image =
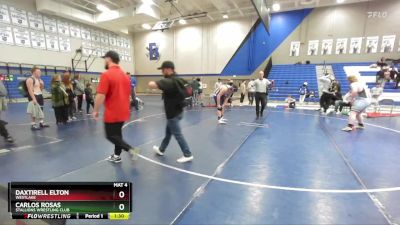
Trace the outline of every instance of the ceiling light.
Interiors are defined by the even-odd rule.
[[[150,24],[144,23],[146,24],[142,24],[142,28],[148,30],[152,29],[152,28]]]
[[[187,23],[188,22],[184,19],[180,19],[179,22],[181,25],[186,25]]]
[[[222,19],[228,19],[230,17],[226,14],[225,13],[222,17],[224,18]]]
[[[280,8],[280,4],[276,3],[275,2],[272,6],[273,11],[277,12],[278,11],[279,11],[281,7]]]
[[[142,0],[142,3],[147,5],[151,5],[154,4],[153,0]]]
[[[337,3],[340,4],[344,2],[346,0],[337,0]]]
[[[110,9],[104,5],[103,4],[99,4],[95,7],[100,11],[103,12],[110,11]]]

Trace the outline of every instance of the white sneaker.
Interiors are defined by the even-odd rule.
[[[73,116],[75,117],[72,117],[72,120],[77,120],[77,117]]]
[[[338,115],[340,115],[342,113],[339,111],[335,113]]]
[[[178,163],[184,163],[192,161],[194,158],[193,156],[187,157],[184,156],[178,159],[177,160]]]
[[[357,129],[365,129],[365,126],[357,125],[354,127]]]
[[[228,120],[223,117],[219,120],[221,120],[226,122],[230,121]]]
[[[346,126],[346,127],[342,129],[342,131],[349,132],[353,131],[353,128],[352,128],[348,126]]]
[[[219,121],[218,119],[218,124],[227,124],[227,122],[221,119]]]
[[[160,156],[164,156],[164,153],[160,151],[159,146],[153,146],[153,149],[156,154]]]

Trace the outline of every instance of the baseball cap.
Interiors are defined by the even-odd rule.
[[[164,61],[161,66],[161,67],[158,68],[158,70],[170,68],[171,69],[175,69],[175,66],[173,62],[171,61]]]
[[[101,57],[104,58],[111,58],[111,59],[114,63],[118,63],[120,62],[120,58],[118,53],[114,51],[109,51],[103,56]]]

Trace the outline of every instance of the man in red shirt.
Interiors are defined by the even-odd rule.
[[[138,152],[138,148],[133,148],[123,140],[122,129],[124,122],[128,121],[130,117],[130,102],[131,86],[129,77],[127,77],[125,72],[119,66],[120,59],[118,54],[114,51],[108,51],[104,57],[105,63],[105,67],[107,70],[101,76],[97,91],[93,113],[93,117],[98,120],[99,116],[99,109],[104,103],[105,107],[104,118],[106,138],[115,145],[114,154],[107,159],[112,162],[119,163],[121,162],[121,156],[122,150],[129,152],[133,158],[137,156]]]

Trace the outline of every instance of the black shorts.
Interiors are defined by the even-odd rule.
[[[36,100],[38,104],[42,107],[44,106],[44,99],[42,94],[38,95],[35,95]],[[29,96],[28,95],[28,100],[31,101],[32,101],[32,98]]]
[[[220,101],[221,106],[222,106],[225,100],[225,96],[221,96]],[[216,105],[218,106],[217,103],[218,105],[217,101],[217,97],[219,96],[214,96],[214,100]]]

